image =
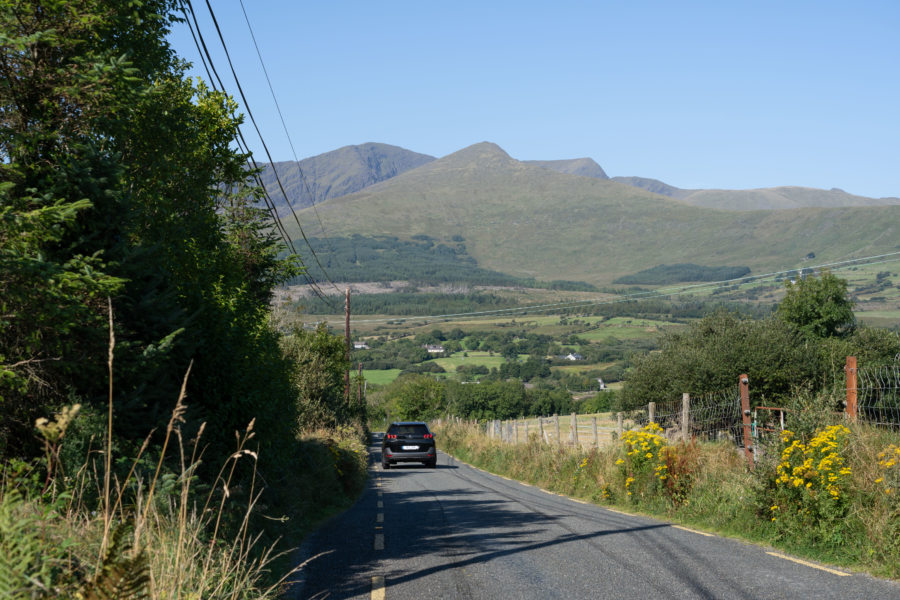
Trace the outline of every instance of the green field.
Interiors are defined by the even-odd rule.
[[[457,352],[450,357],[434,359],[435,362],[449,372],[455,372],[459,366],[463,365],[478,366],[484,366],[488,368],[498,368],[506,361],[503,357],[497,354],[492,354],[487,352],[473,351],[465,352]],[[463,355],[468,353],[468,357]]]
[[[363,376],[366,381],[378,385],[385,385],[390,383],[399,376],[402,371],[399,369],[389,369],[385,370],[363,370]]]

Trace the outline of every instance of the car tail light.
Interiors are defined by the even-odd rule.
[[[427,439],[433,439],[433,434],[427,433],[428,434],[424,434],[424,438]]]
[[[387,439],[397,439],[397,435],[395,434],[388,434],[386,435]]]

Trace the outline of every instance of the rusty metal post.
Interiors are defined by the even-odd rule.
[[[854,356],[848,356],[846,360],[845,372],[846,374],[846,405],[845,409],[847,417],[854,422],[857,420],[858,407],[857,386],[857,358]]]
[[[751,471],[755,466],[751,441],[751,414],[749,396],[749,377],[745,374],[741,374],[739,380],[740,398],[742,415],[743,429],[743,439],[745,454]]]

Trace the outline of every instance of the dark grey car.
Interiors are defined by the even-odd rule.
[[[384,469],[389,469],[390,465],[401,462],[423,462],[427,467],[436,468],[436,447],[434,437],[425,422],[405,422],[395,422],[390,425],[382,440],[382,465]]]

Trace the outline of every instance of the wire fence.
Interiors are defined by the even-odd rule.
[[[895,429],[900,429],[900,362],[893,365],[877,367],[864,367],[857,370],[856,403],[857,418],[870,424]]]
[[[683,396],[681,400],[674,400],[653,404],[652,415],[650,406],[632,414],[636,427],[644,427],[652,420],[663,428],[668,438],[695,439],[702,441],[726,440],[740,442],[742,430],[740,396],[738,385],[727,389],[696,396]]]

